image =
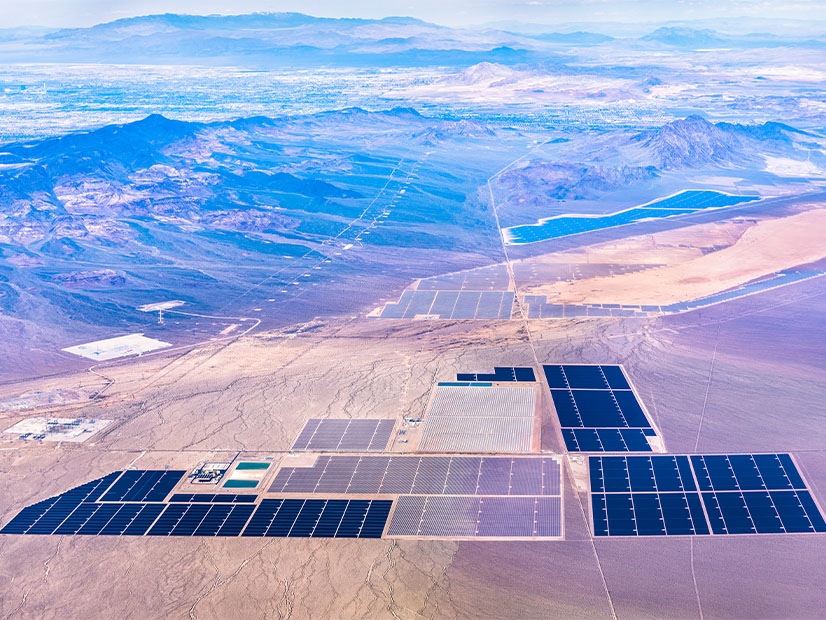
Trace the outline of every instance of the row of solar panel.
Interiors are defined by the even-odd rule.
[[[616,365],[544,365],[543,368],[545,376],[551,389],[630,390],[630,386],[620,366]]]
[[[387,303],[381,313],[379,318],[388,319],[412,319],[419,315],[435,315],[442,319],[510,319],[514,300],[514,293],[510,291],[428,290],[404,290],[397,303]]]
[[[396,423],[393,419],[318,419],[314,418],[308,420],[291,449],[295,451],[383,451],[386,447]]]
[[[101,501],[124,502],[162,502],[183,476],[187,472],[180,470],[126,470],[101,499]]]
[[[706,534],[771,533],[826,532],[826,524],[789,454],[739,455],[677,455],[590,457],[589,462],[595,536],[624,536]]]
[[[244,531],[243,536],[253,536],[353,538],[381,538],[393,500],[287,499],[264,499],[261,503]]]
[[[254,503],[258,496],[254,494],[187,494],[177,493],[172,495],[169,501],[175,503]]]
[[[275,493],[311,493],[463,495],[560,495],[560,466],[558,460],[551,458],[397,456],[320,456],[312,467],[282,467],[269,490]]]
[[[735,534],[794,533],[826,532],[826,524],[809,492],[805,490],[767,491],[677,492],[645,493],[596,493],[591,496],[595,536],[630,536],[697,535],[709,534],[709,522],[711,532],[716,535]],[[707,522],[702,508],[709,517]]]
[[[392,504],[389,500],[264,499],[258,506],[248,503],[102,503],[93,500],[117,477],[113,475],[72,489],[63,494],[37,503],[23,509],[0,532],[6,534],[194,536],[239,536],[243,530],[243,536],[295,536],[380,538]]]
[[[535,375],[533,369],[529,367],[494,367],[494,373],[457,373],[457,381],[469,381],[473,382],[477,381],[518,382],[532,382],[536,381]]]
[[[655,435],[652,428],[633,428],[605,429],[581,428],[563,428],[562,433],[568,452],[652,452],[651,447],[647,440],[647,436]]]
[[[746,201],[758,200],[759,196],[736,196],[724,194],[714,191],[690,190],[667,199],[613,213],[592,215],[564,215],[541,220],[533,224],[521,225],[503,229],[507,244],[524,244],[635,223],[647,220],[691,213],[710,208],[726,207]]]
[[[387,530],[387,536],[443,537],[464,538],[505,537],[557,537],[562,536],[561,497],[482,497],[452,496],[400,496]]]
[[[589,462],[591,488],[593,492],[690,491],[717,491],[733,491],[807,489],[789,454],[745,454],[741,455],[696,455],[690,456],[657,455],[647,456],[591,456]]]
[[[632,391],[592,390],[566,390],[552,389],[551,394],[560,424],[564,428],[650,428],[650,424]]]

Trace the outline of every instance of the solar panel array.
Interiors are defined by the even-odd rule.
[[[514,301],[513,291],[429,290],[405,290],[397,303],[387,303],[380,314],[381,319],[412,319],[419,315],[427,315],[445,319],[510,319]]]
[[[376,538],[381,538],[393,500],[302,499],[263,499],[242,536],[274,537]]]
[[[536,392],[533,388],[502,386],[491,387],[469,386],[448,386],[438,385],[423,423],[418,448],[420,452],[525,452],[531,450],[536,402]]]
[[[536,380],[533,368],[527,367],[494,367],[494,373],[457,373],[457,381],[462,382],[475,382],[479,381],[488,382],[535,382]]]
[[[541,497],[461,496],[412,496],[407,495],[399,497],[387,531],[388,536],[471,538],[502,537],[516,538],[557,537],[562,536],[561,509],[561,498],[557,496]]]
[[[545,365],[543,368],[562,430],[563,439],[569,452],[652,452],[647,437],[656,435],[638,401],[621,368],[615,365]]]
[[[254,503],[258,496],[254,494],[203,494],[199,493],[195,494],[187,494],[177,493],[172,495],[169,501],[175,503]]]
[[[759,196],[738,196],[726,194],[712,190],[688,190],[656,201],[614,213],[587,215],[564,215],[541,219],[537,223],[517,226],[504,229],[506,244],[524,244],[625,225],[652,219],[677,216],[697,212],[705,209],[727,207],[747,201],[758,200]]]
[[[142,535],[164,508],[162,504],[144,502],[161,502],[183,476],[186,471],[130,470],[125,472],[117,471],[53,497],[24,508],[0,532],[12,534],[69,534]]]
[[[313,418],[308,420],[291,449],[295,451],[370,451],[380,452],[385,449],[392,434],[395,424],[394,419],[321,419]]]
[[[784,454],[675,456],[670,455],[594,457],[589,458],[594,536],[700,535],[826,532],[826,523],[789,455]]]
[[[27,507],[20,511],[0,532],[6,534],[195,536],[245,536],[338,537],[381,538],[393,500],[264,499],[256,505],[257,496],[222,494],[174,494],[168,503],[161,503],[165,496],[159,498],[159,488],[172,487],[186,472],[129,470],[125,472],[118,471]],[[124,499],[139,496],[140,500]]]
[[[382,494],[397,495],[415,494],[438,495],[560,495],[560,463],[554,458],[527,457],[391,456],[333,456],[320,456],[312,467],[282,467],[268,491],[272,493],[302,493]]]

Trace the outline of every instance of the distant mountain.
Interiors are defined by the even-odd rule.
[[[595,200],[606,193],[644,183],[668,174],[692,170],[741,169],[747,176],[766,169],[766,161],[807,162],[814,168],[826,169],[823,138],[778,122],[769,122],[759,125],[744,125],[721,122],[713,123],[698,116],[690,116],[658,127],[641,131],[618,131],[587,143],[586,149],[577,141],[562,143],[554,150],[555,158],[545,160],[530,160],[500,176],[496,182],[510,194],[509,203],[524,209],[549,201]]]
[[[134,309],[139,305],[170,299],[182,300],[197,313],[252,312],[251,308],[267,305],[268,313],[259,316],[273,325],[309,320],[323,313],[356,312],[416,277],[488,263],[481,253],[500,248],[486,202],[476,199],[478,187],[490,173],[489,153],[499,148],[496,133],[480,121],[431,119],[408,107],[374,111],[348,109],[282,118],[257,117],[210,123],[177,121],[155,114],[138,121],[36,141],[0,145],[0,332],[18,334],[0,344],[0,359],[8,359],[8,348],[24,351],[23,343],[88,338],[125,330],[144,331],[154,319]],[[456,153],[466,150],[486,156],[457,161]]]
[[[570,45],[584,45],[582,46],[596,45],[608,42],[613,41],[614,37],[602,34],[584,31],[575,31],[577,32],[563,33],[555,32],[533,35],[533,38],[546,42]]]
[[[407,17],[392,17],[381,19],[346,19],[320,18],[297,13],[257,13],[248,15],[204,16],[165,14],[122,19],[88,28],[65,29],[40,35],[29,33],[25,45],[0,45],[0,58],[10,61],[48,61],[148,63],[182,63],[199,61],[211,64],[250,64],[256,66],[400,66],[467,65],[487,60],[509,63],[526,61],[542,50],[544,43],[532,38],[497,30],[474,31],[448,28]]]
[[[643,42],[684,49],[754,48],[771,48],[785,46],[790,46],[814,48],[826,48],[826,40],[821,38],[783,37],[771,34],[761,33],[753,33],[737,35],[723,34],[711,29],[698,29],[685,26],[663,26],[643,36],[639,40]]]

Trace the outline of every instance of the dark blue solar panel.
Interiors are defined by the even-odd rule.
[[[259,537],[265,535],[271,523],[278,511],[283,501],[280,499],[265,499],[261,501],[243,533],[243,536],[250,536]]]
[[[165,508],[160,504],[149,504],[143,506],[140,512],[126,528],[122,535],[143,535]]]
[[[826,532],[826,523],[809,491],[796,491],[797,496],[806,512],[809,519],[813,527],[816,532]]]
[[[350,500],[341,521],[336,537],[341,538],[353,538],[358,537],[369,504],[369,500]]]
[[[126,494],[143,474],[143,471],[135,470],[126,470],[122,475],[102,497],[101,501],[121,501]]]
[[[645,436],[656,436],[656,431],[652,428],[648,427],[650,428],[643,428],[642,431]]]
[[[600,493],[604,491],[604,485],[602,469],[602,459],[599,457],[591,457],[589,460],[590,484],[592,493]]]
[[[162,477],[146,495],[143,499],[138,501],[163,501],[169,493],[186,473],[186,471],[165,471]]]
[[[607,492],[617,492],[630,491],[630,483],[625,457],[602,457],[602,463],[604,490]]]
[[[607,512],[605,504],[605,495],[601,494],[592,494],[592,509],[594,525],[594,536],[608,536],[608,529]]]
[[[561,429],[564,442],[565,442],[566,450],[570,452],[576,452],[581,451],[577,442],[575,433],[573,428],[563,428]]]
[[[799,474],[789,454],[779,454],[778,457],[794,489],[805,489],[806,485]]]
[[[209,506],[209,510],[195,530],[194,536],[215,536],[232,510],[232,506],[225,504]]]
[[[255,506],[249,504],[233,505],[229,515],[217,533],[218,536],[238,536],[253,513]]]
[[[266,536],[271,537],[286,537],[292,528],[305,500],[301,499],[286,499],[283,502],[271,524],[267,531]]]
[[[372,500],[359,535],[360,538],[381,538],[392,504],[391,500]]]
[[[307,499],[304,503],[289,533],[289,537],[309,537],[313,531],[325,505],[326,500],[318,499]]]
[[[145,506],[141,504],[123,504],[118,511],[101,531],[101,535],[121,535],[142,509]]]
[[[606,506],[608,518],[608,527],[610,535],[615,536],[625,536],[636,535],[636,529],[632,499],[630,494],[622,493],[606,494]]]
[[[583,423],[570,392],[566,390],[551,390],[552,399],[560,422],[561,427],[582,427]]]
[[[190,507],[189,505],[179,504],[169,504],[146,535],[155,536],[153,535],[163,536],[167,536],[177,524],[180,519]]]
[[[177,536],[192,536],[212,507],[212,506],[201,504],[193,504],[188,506],[186,511],[181,517],[175,527],[171,530],[170,535]]]
[[[709,529],[705,514],[702,505],[699,493],[693,492],[685,494],[688,504],[693,525],[696,534],[701,535],[709,534]]]
[[[644,431],[649,429],[633,429],[619,429],[619,432],[629,452],[651,452],[652,449],[646,438],[646,434]]]
[[[536,381],[535,374],[533,368],[529,367],[517,367],[513,369],[517,382],[532,382]]]
[[[573,390],[572,394],[575,402],[577,411],[584,427],[627,427],[625,420],[614,399],[612,392],[606,390],[602,391],[590,390]]]
[[[100,534],[101,530],[105,527],[122,506],[115,504],[102,504],[99,508],[77,532],[79,535],[95,535]]]
[[[143,501],[155,485],[163,476],[164,471],[145,471],[123,497],[123,501]]]
[[[666,535],[665,523],[663,518],[662,509],[660,498],[656,493],[634,493],[632,497],[637,534],[642,536],[655,535]]]
[[[654,471],[651,463],[651,459],[647,457],[631,458],[627,459],[627,469],[631,487],[631,491],[635,492],[656,491],[657,489]]]
[[[595,429],[580,429],[572,429],[576,438],[576,442],[581,452],[603,452],[603,445],[600,440],[600,437]]]
[[[330,538],[335,536],[348,502],[347,500],[328,500],[318,520],[316,527],[312,534],[313,537],[325,537]]]
[[[755,533],[755,529],[749,514],[749,512],[741,493],[716,493],[717,506],[721,513],[725,526],[726,532],[730,534],[749,533]]]
[[[603,451],[610,452],[627,452],[627,447],[622,435],[620,433],[619,429],[600,429],[596,431],[598,437],[598,441],[601,446]],[[580,432],[586,431],[590,429],[583,429]]]
[[[679,472],[675,457],[669,456],[650,456],[653,467],[658,491],[679,491],[683,490]]]
[[[193,494],[183,494],[177,493],[173,494],[169,501],[171,502],[186,503],[191,502],[194,496]]]
[[[628,427],[635,428],[648,428],[650,425],[633,392],[629,391],[614,391],[613,395],[617,402],[621,410]]]
[[[562,370],[568,382],[571,389],[608,389],[609,386],[599,366],[581,365],[563,365]]]
[[[603,365],[600,367],[609,385],[614,390],[626,390],[631,388],[621,369],[619,366],[607,365]]]
[[[665,522],[666,531],[668,535],[689,535],[694,534],[694,529],[689,508],[687,503],[686,496],[682,493],[659,493],[659,500],[661,504],[663,518]]]
[[[97,511],[101,504],[89,503],[85,503],[77,506],[75,510],[54,530],[54,534],[62,535],[65,534],[76,534],[79,530],[93,514]]]
[[[467,382],[476,381],[476,373],[457,373],[457,381],[463,382]]]
[[[562,371],[562,367],[557,365],[544,365],[543,370],[550,389],[555,389],[553,388],[567,389],[568,385],[563,372]]]
[[[0,532],[6,534],[23,534],[53,505],[57,502],[58,498],[54,497],[37,503],[22,509]]]

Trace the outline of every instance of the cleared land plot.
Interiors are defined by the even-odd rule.
[[[395,421],[391,419],[319,419],[315,418],[308,421],[291,448],[294,451],[384,451],[395,427]]]
[[[826,531],[826,523],[789,454],[726,455],[593,457],[589,461],[594,536],[632,536],[812,533]]]
[[[818,261],[826,256],[826,209],[816,209],[781,218],[760,221],[750,227],[729,247],[672,264],[634,273],[532,287],[526,294],[537,296],[544,295],[555,304],[577,305],[618,304],[625,306],[665,306],[700,300],[797,267]],[[655,258],[660,250],[649,247],[651,256]]]
[[[400,494],[451,495],[559,495],[561,469],[558,459],[549,457],[540,458],[534,457],[388,456],[333,456],[320,456],[312,467],[281,467],[269,490],[270,493],[316,493],[396,495]]]
[[[91,342],[62,349],[64,351],[93,360],[104,361],[132,355],[137,355],[172,346],[170,343],[146,337],[141,333],[137,333],[118,337]]]
[[[531,451],[533,444],[537,401],[535,388],[499,386],[450,386],[438,385],[435,389],[434,397],[422,424],[418,450],[428,452],[458,451],[463,452],[512,451]]]
[[[83,442],[110,424],[111,420],[76,418],[50,418],[37,417],[21,420],[5,431],[3,435],[11,435],[24,440],[61,441],[76,443]]]
[[[510,245],[519,245],[629,224],[647,220],[684,215],[707,209],[723,208],[744,202],[760,199],[756,196],[734,196],[715,191],[701,191],[689,190],[640,206],[610,214],[584,215],[563,215],[541,220],[535,224],[511,227],[503,230],[506,243]]]
[[[427,538],[558,538],[562,535],[561,497],[497,497],[493,496],[473,497],[447,496],[400,496],[387,529],[387,536]]]

